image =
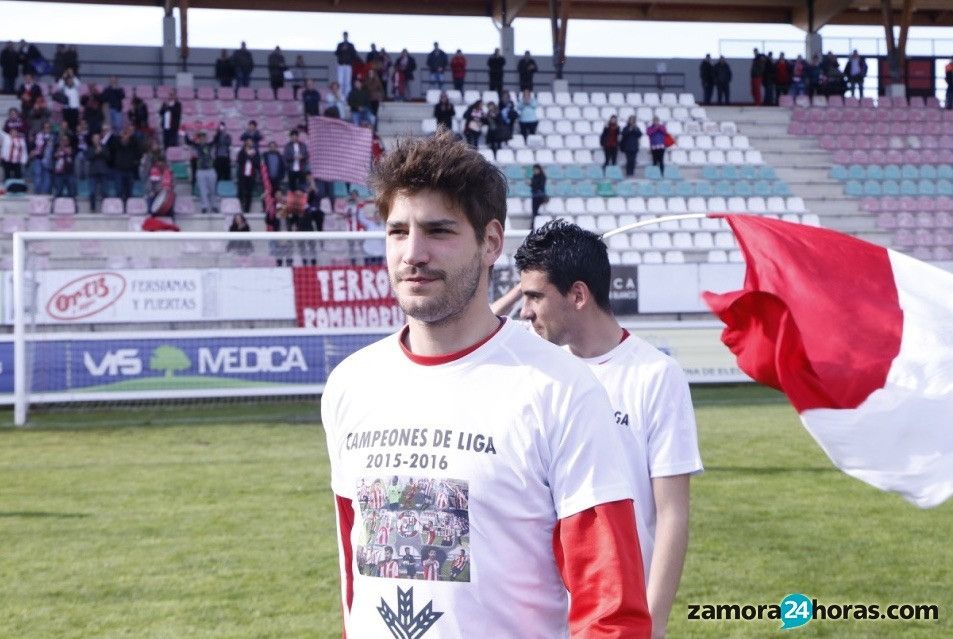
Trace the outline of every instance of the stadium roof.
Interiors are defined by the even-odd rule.
[[[655,21],[768,23],[791,24],[806,30],[812,23],[814,30],[828,24],[883,25],[885,17],[881,7],[881,0],[267,0],[181,0],[188,8],[217,9],[309,11],[314,12],[441,15],[450,16],[487,16],[510,23],[516,17],[550,18],[552,7],[561,2],[568,4],[568,18]],[[914,26],[953,26],[953,0],[917,0],[907,23]],[[180,5],[180,0],[65,0],[80,4],[111,4],[149,6]],[[902,24],[904,0],[888,0],[893,8],[892,24]],[[813,6],[812,16],[808,6]]]

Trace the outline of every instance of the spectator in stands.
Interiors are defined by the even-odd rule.
[[[122,107],[126,96],[125,91],[118,83],[118,77],[112,75],[109,85],[102,92],[100,97],[102,102],[108,110],[110,126],[115,130],[120,130],[123,125],[123,116]]]
[[[665,125],[661,123],[659,117],[653,117],[651,126],[647,127],[646,134],[649,139],[653,165],[658,166],[663,176],[664,174],[664,155],[667,147],[666,140],[668,133]]]
[[[372,162],[372,166],[376,166],[382,158],[385,152],[385,147],[378,133],[376,131],[372,133],[371,156]]]
[[[81,97],[82,113],[82,120],[86,122],[91,133],[101,133],[105,117],[101,94],[95,84],[90,84],[88,94]]]
[[[67,69],[65,56],[66,48],[64,44],[58,44],[55,49],[52,64],[52,73],[55,78],[61,78]]]
[[[519,78],[519,87],[521,91],[526,90],[534,91],[534,76],[538,69],[537,63],[532,57],[530,51],[526,50],[523,57],[518,63],[517,69]]]
[[[53,155],[53,197],[68,197],[75,198],[77,194],[77,183],[75,171],[75,153],[68,136],[62,134],[59,139],[58,146]]]
[[[752,101],[755,106],[759,106],[763,104],[762,89],[762,83],[764,74],[765,62],[765,56],[758,51],[757,47],[753,51],[753,57],[750,70],[750,85]]]
[[[642,132],[637,123],[635,116],[629,116],[626,126],[622,128],[620,135],[619,147],[626,158],[626,163],[625,172],[627,177],[633,177],[635,171],[637,156],[640,146],[640,140]]]
[[[373,68],[378,69],[374,64],[376,62],[380,59],[380,53],[377,48],[375,43],[371,43],[369,51],[365,58],[366,64],[373,67]]]
[[[287,193],[282,189],[275,192],[275,205],[273,210],[266,210],[265,219],[266,232],[288,232],[296,230],[293,226],[293,221],[289,213],[287,205]],[[293,247],[292,242],[285,240],[269,241],[269,252],[275,258],[277,266],[293,266]]]
[[[821,67],[819,56],[816,54],[812,56],[811,64],[806,65],[806,87],[808,96],[812,98],[817,94],[820,83]]]
[[[337,83],[345,96],[350,92],[352,79],[353,70],[352,66],[358,56],[357,52],[354,46],[348,39],[348,32],[343,32],[343,40],[336,46],[335,55],[337,63]]]
[[[532,174],[530,184],[532,210],[531,215],[530,230],[535,229],[535,220],[539,212],[540,207],[547,202],[549,199],[546,193],[546,185],[547,177],[544,170],[540,164],[534,164],[532,168]]]
[[[303,106],[304,114],[310,117],[321,115],[321,97],[320,92],[316,89],[314,80],[308,78],[305,82],[305,88],[301,95]]]
[[[347,103],[340,90],[340,86],[336,81],[332,81],[329,86],[324,98],[324,110],[323,114],[325,117],[342,118],[346,116],[347,112]]]
[[[791,95],[795,98],[806,93],[807,71],[807,64],[802,55],[798,55],[791,67]]]
[[[763,92],[763,105],[768,106],[776,106],[776,101],[775,89],[776,87],[776,64],[773,56],[773,52],[768,52],[767,56],[763,56],[762,86]]]
[[[467,59],[463,54],[461,49],[457,49],[455,55],[451,58],[450,63],[451,74],[453,81],[454,89],[463,92],[464,90],[467,66]]]
[[[106,197],[111,173],[109,153],[107,149],[102,143],[101,134],[92,134],[88,151],[89,199],[91,212],[97,212],[97,203]]]
[[[720,56],[718,61],[715,66],[715,83],[717,91],[717,103],[726,105],[730,103],[730,87],[732,79],[732,72],[730,66],[724,56]]]
[[[257,121],[255,120],[248,120],[245,131],[240,135],[240,140],[244,146],[246,140],[251,140],[252,143],[256,151],[258,150],[263,137],[258,128]]]
[[[440,48],[438,42],[434,42],[434,48],[428,55],[426,61],[430,74],[430,88],[443,90],[443,79],[444,73],[449,63],[447,54]]]
[[[855,91],[859,89],[859,98],[863,98],[863,84],[868,71],[868,67],[864,58],[860,56],[856,48],[852,53],[847,62],[845,71],[847,76],[848,87],[852,97],[855,96]]]
[[[352,124],[359,125],[366,123],[373,127],[375,120],[374,116],[370,108],[370,98],[369,93],[361,80],[355,79],[353,86],[348,96],[347,101],[351,116]]]
[[[505,127],[505,135],[504,142],[509,143],[513,136],[513,132],[515,125],[519,118],[519,113],[512,99],[509,91],[504,91],[501,97],[499,107],[500,114]]]
[[[249,213],[255,184],[259,177],[260,167],[260,161],[257,147],[252,138],[243,136],[243,145],[238,154],[236,163],[238,196],[243,213]]]
[[[24,75],[36,73],[37,77],[52,73],[52,66],[43,56],[35,44],[28,44],[25,40],[21,39],[18,48],[18,53],[21,64],[21,75]],[[54,75],[55,79],[61,76]]]
[[[57,84],[58,91],[53,97],[63,104],[63,109],[62,113],[64,121],[68,124],[71,130],[75,130],[78,123],[80,112],[80,88],[81,84],[78,78],[73,74],[72,70],[67,69]]]
[[[0,54],[0,71],[2,71],[3,83],[3,88],[2,92],[5,94],[13,94],[15,90],[20,65],[19,56],[13,42],[9,40]]]
[[[150,214],[143,222],[141,229],[146,232],[177,232],[182,231],[180,227],[172,221],[174,219],[172,215],[168,216],[168,219],[163,219],[163,216],[155,215]]]
[[[127,113],[129,122],[135,131],[147,135],[150,133],[148,117],[148,108],[145,102],[138,96],[133,96],[130,106],[130,110]]]
[[[196,184],[198,188],[203,213],[218,212],[217,191],[217,174],[215,168],[215,152],[214,145],[208,142],[206,132],[200,130],[196,135],[196,139],[192,139],[186,134],[185,141],[193,150],[196,161],[194,175]]]
[[[438,101],[434,106],[433,112],[433,116],[436,120],[438,128],[442,126],[448,130],[453,132],[453,120],[456,114],[455,108],[450,101],[446,92],[442,92]]]
[[[715,71],[713,62],[710,54],[706,54],[699,67],[700,80],[703,88],[703,97],[702,104],[710,106],[715,82]]]
[[[400,55],[394,64],[394,97],[399,100],[406,100],[411,96],[410,84],[414,78],[415,71],[417,66],[415,61],[406,48],[402,50]]]
[[[953,58],[945,65],[945,79],[947,84],[945,104],[945,108],[949,110],[953,109]]]
[[[140,156],[140,160],[137,172],[137,178],[147,184],[153,164],[163,157],[164,153],[160,142],[155,139],[144,139],[140,138],[139,142],[144,151]]]
[[[236,88],[241,87],[248,87],[250,82],[250,78],[254,68],[254,62],[251,53],[247,48],[246,43],[242,41],[239,49],[234,52],[232,56],[232,65],[234,69],[236,80]]]
[[[214,149],[214,163],[216,174],[217,181],[229,181],[231,178],[231,170],[230,153],[232,141],[231,137],[227,130],[224,122],[220,122],[212,140],[212,145]]]
[[[71,144],[74,150],[74,163],[77,180],[82,181],[88,179],[88,154],[90,130],[85,121],[81,119],[78,130],[70,137]]]
[[[379,52],[376,64],[378,73],[384,88],[384,95],[388,96],[388,84],[393,73],[393,61],[391,57],[384,47],[382,47]]]
[[[297,129],[292,129],[289,133],[289,139],[284,148],[284,160],[288,173],[288,187],[291,192],[299,191],[304,191],[305,187],[305,176],[307,171],[309,159],[309,154],[307,146],[299,140],[299,133]]]
[[[182,115],[182,106],[180,101],[178,100],[176,90],[172,89],[169,97],[165,99],[159,110],[160,123],[164,148],[168,148],[177,145]]]
[[[375,69],[371,68],[367,72],[367,78],[365,83],[365,87],[368,94],[370,111],[374,117],[375,125],[379,109],[380,103],[384,101],[385,97],[385,90],[384,85]]]
[[[529,135],[535,135],[538,124],[538,103],[533,93],[527,89],[521,92],[517,108],[519,116],[520,132],[524,138],[525,143]]]
[[[226,251],[243,255],[250,255],[253,251],[253,246],[252,242],[245,240],[229,240],[226,246]],[[244,215],[240,213],[234,215],[228,230],[230,232],[250,232],[250,227]]]
[[[495,103],[491,102],[487,104],[487,109],[484,120],[487,126],[486,141],[493,154],[495,160],[498,151],[506,140],[507,125],[498,106]]]
[[[293,93],[293,99],[297,100],[304,82],[307,77],[307,66],[303,56],[304,55],[297,55],[293,66],[290,71]]]
[[[132,194],[143,152],[139,140],[134,136],[132,127],[128,125],[123,128],[120,136],[112,136],[107,144],[112,160],[112,164],[116,179],[116,191],[121,199],[125,202]]]
[[[37,132],[42,129],[44,124],[52,121],[52,111],[48,108],[44,97],[40,96],[36,101],[26,117],[28,138],[32,142]]]
[[[21,103],[21,111],[24,117],[29,119],[30,113],[37,101],[43,97],[40,85],[35,81],[32,73],[24,74],[24,79],[17,92]]]
[[[148,173],[146,195],[147,208],[151,214],[171,215],[173,210],[170,205],[174,200],[174,178],[166,160],[161,155],[156,157]],[[161,197],[161,204],[156,200]]]
[[[603,167],[604,172],[609,165],[616,166],[620,139],[620,129],[618,125],[618,120],[616,115],[611,115],[600,136],[600,145],[603,150],[605,159]]]
[[[80,64],[77,49],[75,45],[68,45],[65,50],[64,55],[65,69],[71,69],[74,75],[80,75]]]
[[[278,89],[283,88],[285,83],[285,73],[288,69],[285,58],[279,46],[276,46],[267,60],[270,84],[273,91],[274,98],[277,99]]]
[[[25,170],[29,157],[28,144],[22,128],[16,128],[9,132],[0,133],[1,140],[0,145],[0,158],[4,171],[4,180],[23,179]]]
[[[318,184],[309,170],[305,175],[306,185],[307,205],[305,209],[305,215],[307,215],[312,229],[319,232],[323,230],[324,220],[324,213],[320,206],[322,198],[322,194],[318,187]],[[333,210],[333,199],[331,199],[331,205]]]
[[[776,99],[775,102],[777,104],[779,96],[786,95],[790,92],[790,88],[792,83],[791,68],[791,64],[785,57],[784,53],[781,52],[775,66]]]
[[[268,173],[268,177],[273,189],[278,189],[284,180],[287,172],[283,154],[279,151],[276,142],[271,141],[262,157],[262,162],[265,168]]]
[[[30,159],[32,171],[33,189],[35,194],[49,194],[52,190],[52,157],[57,141],[52,129],[52,123],[48,120],[43,124],[43,128],[34,135],[32,147],[30,151]]]
[[[503,89],[503,72],[506,62],[505,57],[501,55],[499,48],[496,48],[493,54],[489,57],[487,61],[489,81],[489,90],[501,93]]]
[[[218,82],[220,87],[232,87],[235,81],[236,74],[234,61],[226,49],[222,49],[220,55],[215,64],[215,77]]]
[[[486,124],[486,113],[485,113],[482,100],[478,99],[466,109],[463,116],[464,122],[464,135],[466,140],[474,149],[478,148],[483,126]]]
[[[26,130],[26,123],[19,110],[12,106],[8,111],[8,115],[4,123],[2,128],[5,133],[9,133],[14,130],[18,130],[23,134]]]

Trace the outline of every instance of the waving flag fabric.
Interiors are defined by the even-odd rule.
[[[758,216],[725,216],[748,263],[743,290],[722,294],[704,293],[704,300],[726,325],[722,339],[737,357],[740,368],[758,381],[783,391],[800,415],[803,424],[839,469],[882,490],[896,492],[922,508],[936,506],[953,494],[953,274],[898,253],[833,231]]]
[[[309,117],[308,122],[308,134],[312,174],[318,179],[328,181],[342,181],[354,184],[366,184],[371,165],[372,129],[354,125],[344,120],[324,117]]]

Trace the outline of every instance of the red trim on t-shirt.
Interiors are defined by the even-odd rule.
[[[569,625],[571,639],[649,639],[651,635],[651,620],[647,602],[641,552],[636,529],[633,501],[621,500],[596,506],[560,520],[553,531],[553,549],[556,563],[570,596]]]
[[[623,328],[622,331],[622,335],[620,339],[619,344],[623,343],[629,336],[630,338],[630,333],[627,329]]]
[[[483,339],[472,345],[461,350],[447,354],[431,356],[415,354],[409,350],[405,342],[409,332],[409,325],[403,328],[400,335],[399,342],[403,353],[413,362],[420,365],[429,366],[439,365],[449,363],[464,357],[476,350],[486,343],[496,335],[503,326],[505,322],[505,318],[499,318],[499,324],[496,329]]]
[[[341,539],[342,556],[344,567],[344,573],[342,577],[345,582],[345,599],[342,603],[343,612],[350,611],[353,600],[353,578],[352,563],[353,553],[351,545],[351,532],[354,525],[355,517],[353,503],[350,499],[335,494],[339,531]],[[346,630],[342,625],[342,638],[346,639]]]

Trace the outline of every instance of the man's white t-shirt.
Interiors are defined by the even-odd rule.
[[[687,379],[676,361],[647,342],[633,335],[628,335],[614,349],[599,357],[580,359],[587,363],[608,393],[615,415],[615,422],[624,428],[630,438],[626,451],[633,478],[638,533],[643,557],[643,567],[647,580],[650,571],[656,528],[656,508],[651,480],[655,478],[700,472],[703,468],[698,448],[696,426]]]
[[[557,521],[600,504],[632,498],[631,483],[624,470],[622,429],[615,425],[606,393],[580,361],[507,321],[488,341],[456,360],[428,366],[410,360],[395,334],[354,354],[332,371],[321,403],[332,468],[332,492],[353,501],[355,520],[349,539],[353,554],[353,604],[344,614],[347,636],[363,639],[411,636],[415,622],[428,626],[422,639],[559,639],[567,637],[568,597],[553,555],[553,532]],[[395,579],[386,556],[428,557],[435,549],[439,566],[435,573],[406,562]],[[389,489],[401,493],[396,504],[369,496]],[[380,533],[382,524],[397,524]]]

